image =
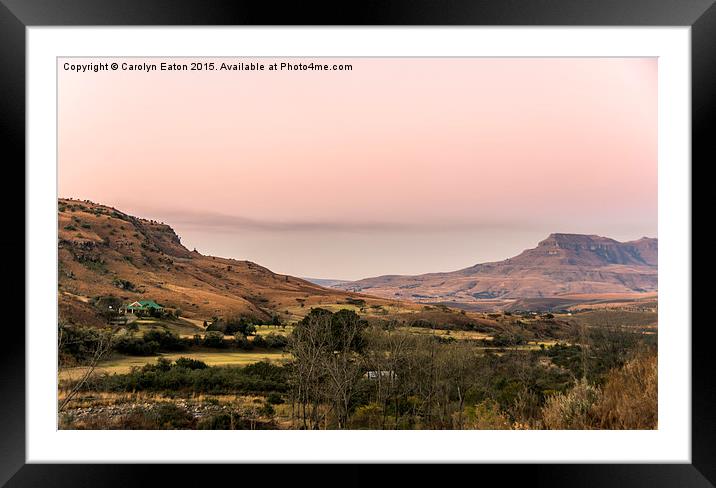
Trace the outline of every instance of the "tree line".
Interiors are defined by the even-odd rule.
[[[476,342],[464,340],[446,342],[436,335],[408,333],[386,324],[382,327],[370,326],[353,311],[343,310],[334,313],[314,308],[294,329],[288,343],[294,360],[289,366],[289,390],[294,428],[303,429],[335,429],[358,428],[390,429],[541,428],[628,428],[651,428],[655,428],[656,414],[655,346],[647,344],[644,336],[612,328],[578,329],[570,342],[535,350],[506,349],[498,352],[478,346]],[[640,406],[642,421],[638,422],[633,414],[628,422],[607,409],[606,404]],[[629,389],[617,388],[615,383],[635,385]],[[630,373],[644,378],[631,378]],[[623,415],[629,410],[621,407]]]
[[[281,345],[291,353],[289,362],[282,365],[257,364],[246,369],[235,367],[210,367],[183,359],[171,365],[162,362],[121,375],[90,376],[98,357],[110,350],[128,352],[131,347],[149,347],[175,351],[202,345],[216,336],[218,347],[228,347],[222,331],[209,331],[204,338],[181,338],[167,331],[147,331],[142,337],[131,334],[114,334],[109,330],[60,327],[60,361],[65,364],[90,364],[89,377],[69,388],[103,391],[161,391],[228,394],[253,392],[286,400],[292,429],[523,429],[656,428],[657,415],[656,337],[628,331],[619,327],[577,327],[565,342],[530,349],[517,347],[493,348],[478,340],[447,340],[437,334],[411,333],[391,322],[369,323],[353,311],[313,309],[295,327],[288,337],[280,336]],[[236,347],[247,338],[238,329],[232,344]]]

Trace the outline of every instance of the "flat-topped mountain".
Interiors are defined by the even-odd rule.
[[[652,266],[657,266],[657,239],[643,238],[638,240],[623,243],[609,238],[593,235],[569,234],[556,233],[550,235],[544,240],[538,243],[536,248],[526,250],[516,257],[510,258],[500,263],[537,267],[542,266],[546,267],[567,266],[602,267],[611,265]],[[467,270],[488,265],[477,265]]]
[[[335,288],[391,298],[424,302],[436,302],[471,303],[483,300],[537,298],[591,294],[607,294],[655,292],[657,288],[657,267],[658,239],[644,237],[636,241],[620,242],[609,238],[593,235],[555,233],[550,235],[535,247],[503,261],[479,264],[458,271],[426,274],[414,276],[389,275],[335,284]]]

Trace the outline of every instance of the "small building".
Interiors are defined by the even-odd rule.
[[[367,371],[363,376],[371,380],[376,380],[380,378],[388,378],[391,380],[398,378],[394,371],[381,370],[383,371]]]
[[[135,314],[138,312],[147,312],[156,311],[161,312],[165,309],[163,307],[152,300],[139,300],[141,301],[136,301],[130,304],[125,307],[126,312],[131,314]]]

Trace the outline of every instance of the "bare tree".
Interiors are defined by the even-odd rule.
[[[450,386],[448,390],[448,394],[452,391],[456,394],[458,402],[457,407],[458,417],[457,422],[457,426],[460,430],[464,428],[464,417],[465,397],[470,388],[477,382],[476,352],[473,346],[468,343],[463,341],[452,345],[445,351],[446,360],[448,364],[447,373]]]
[[[360,353],[364,351],[365,343],[363,335],[366,324],[356,313],[348,310],[342,310],[336,313],[321,309],[313,309],[294,329],[290,342],[290,348],[294,358],[291,380],[294,401],[298,403],[299,414],[302,420],[302,428],[316,429],[328,423],[328,416],[332,413],[335,417],[338,428],[347,428],[349,423],[351,403],[357,384],[362,376],[363,366]]]
[[[303,429],[317,429],[320,424],[319,408],[323,398],[322,387],[324,373],[322,367],[322,357],[328,349],[329,343],[330,326],[332,314],[325,310],[316,309],[312,311],[296,326],[290,339],[289,346],[294,359],[292,367],[291,383],[294,401],[298,402],[299,416],[301,420]]]
[[[392,401],[394,417],[394,428],[397,429],[400,421],[400,402],[405,396],[405,390],[401,387],[409,376],[407,369],[407,357],[411,343],[409,334],[395,330],[394,323],[385,330],[375,328],[371,331],[370,340],[365,356],[366,369],[371,372],[377,404],[382,405],[382,414],[381,429],[387,429],[388,413]]]
[[[366,326],[356,313],[348,310],[341,310],[331,317],[329,349],[322,354],[320,363],[328,380],[325,386],[335,412],[338,423],[338,429],[347,428],[350,415],[350,404],[356,385],[362,374],[362,365],[358,353],[362,351],[364,347],[362,333]]]
[[[97,332],[97,336],[93,346],[93,349],[84,367],[84,371],[60,404],[58,408],[58,412],[62,412],[92,376],[99,362],[107,356],[111,352],[116,329],[102,330]],[[61,351],[70,344],[63,327],[61,325],[58,332],[58,351]],[[63,366],[61,358],[58,366],[61,372]]]

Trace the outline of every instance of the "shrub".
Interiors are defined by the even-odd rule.
[[[510,429],[510,421],[507,415],[501,411],[499,404],[492,400],[486,400],[466,409],[466,417],[465,426],[470,429],[489,430],[505,430]]]
[[[594,408],[600,400],[601,392],[597,387],[590,384],[583,378],[570,390],[563,394],[556,394],[547,399],[546,403],[542,410],[542,417],[545,428],[555,430],[580,430],[594,428],[595,422],[595,415]]]
[[[285,403],[281,395],[275,392],[273,392],[269,394],[267,398],[267,402],[273,405],[276,405]]]
[[[197,422],[197,429],[204,430],[247,430],[261,428],[266,428],[266,424],[255,420],[250,421],[242,416],[239,412],[232,410],[233,411],[223,412],[203,418]]]
[[[148,312],[149,316],[153,317],[154,318],[163,318],[165,314],[166,313],[162,310],[157,309],[153,308],[149,308]]]
[[[121,279],[117,278],[115,278],[112,282],[114,286],[115,286],[121,289],[129,291],[132,291],[136,289],[135,284],[128,280]]]
[[[203,345],[207,347],[218,348],[222,348],[226,347],[224,340],[224,336],[223,332],[215,331],[210,331],[205,334],[203,341]]]
[[[243,423],[245,423],[237,413],[222,413],[203,418],[197,424],[197,429],[202,430],[228,430],[245,428]]]
[[[147,356],[156,354],[159,350],[170,351],[181,351],[186,349],[193,342],[189,339],[183,339],[170,331],[162,330],[152,330],[144,333],[143,337],[137,337],[133,335],[125,335],[116,340],[114,347],[116,351],[124,354],[140,356]],[[138,326],[133,323],[128,326],[128,330],[137,330]]]
[[[366,405],[360,406],[355,410],[351,420],[351,424],[353,428],[364,429],[380,429],[382,425],[383,411],[382,407],[378,404],[373,402]]]
[[[252,342],[248,340],[244,334],[238,331],[234,336],[235,346],[241,349],[245,350],[249,350],[253,348]]]
[[[288,388],[286,372],[284,368],[267,363],[257,363],[244,367],[225,366],[190,369],[163,361],[137,368],[126,374],[98,375],[91,378],[87,383],[88,389],[96,391],[125,392],[138,391],[167,392],[165,391],[219,394],[236,393],[252,394],[276,392],[285,392]]]
[[[262,336],[258,335],[254,338],[253,342],[253,346],[259,348],[266,348],[267,346],[267,342]]]
[[[145,341],[145,339],[132,336],[122,336],[114,343],[114,349],[118,352],[125,354],[137,356],[148,356],[156,354],[159,349],[160,345],[157,341]]]
[[[244,334],[248,336],[257,334],[256,333],[256,327],[252,324],[247,324],[244,329]]]
[[[230,318],[225,320],[216,318],[206,328],[207,331],[218,331],[222,332],[226,335],[233,335],[239,332],[245,335],[253,335],[256,331],[255,326],[250,323],[250,320],[245,317],[241,317],[237,318]]]
[[[62,364],[72,364],[81,363],[91,358],[95,353],[101,341],[108,339],[107,335],[112,333],[107,330],[103,330],[85,327],[62,325],[58,329],[59,347],[59,359]]]
[[[93,298],[92,302],[95,308],[101,315],[107,319],[113,318],[117,316],[122,305],[122,300],[118,297],[110,295],[108,296],[99,296]]]
[[[247,366],[243,368],[244,374],[251,377],[266,379],[277,382],[282,382],[286,380],[286,372],[285,368],[278,366],[266,361],[260,361]]]
[[[200,369],[204,369],[209,368],[207,364],[201,361],[189,358],[183,357],[179,357],[175,362],[176,367],[180,367],[192,370]]]
[[[176,334],[168,330],[151,330],[144,333],[144,341],[154,341],[160,344],[161,350],[172,351],[181,351],[186,349],[190,342],[181,338]]]
[[[158,358],[156,364],[145,364],[142,368],[142,372],[156,371],[160,371],[165,372],[170,370],[172,366],[172,362],[166,358]]]
[[[193,427],[194,423],[193,416],[187,410],[172,403],[161,403],[145,414],[156,425],[158,429],[189,429]]]
[[[209,332],[222,332],[222,333],[226,331],[226,324],[222,324],[221,322],[215,321],[206,326],[206,331]],[[206,321],[203,322],[206,323]]]
[[[266,416],[271,416],[275,414],[275,410],[273,406],[269,402],[265,402],[258,411],[259,415]]]
[[[499,333],[494,334],[493,339],[491,342],[493,346],[500,347],[508,347],[520,345],[526,343],[526,338],[519,334],[497,332]]]
[[[286,347],[288,344],[288,339],[285,335],[277,334],[272,332],[264,337],[266,343],[266,347],[276,349],[280,349]]]

